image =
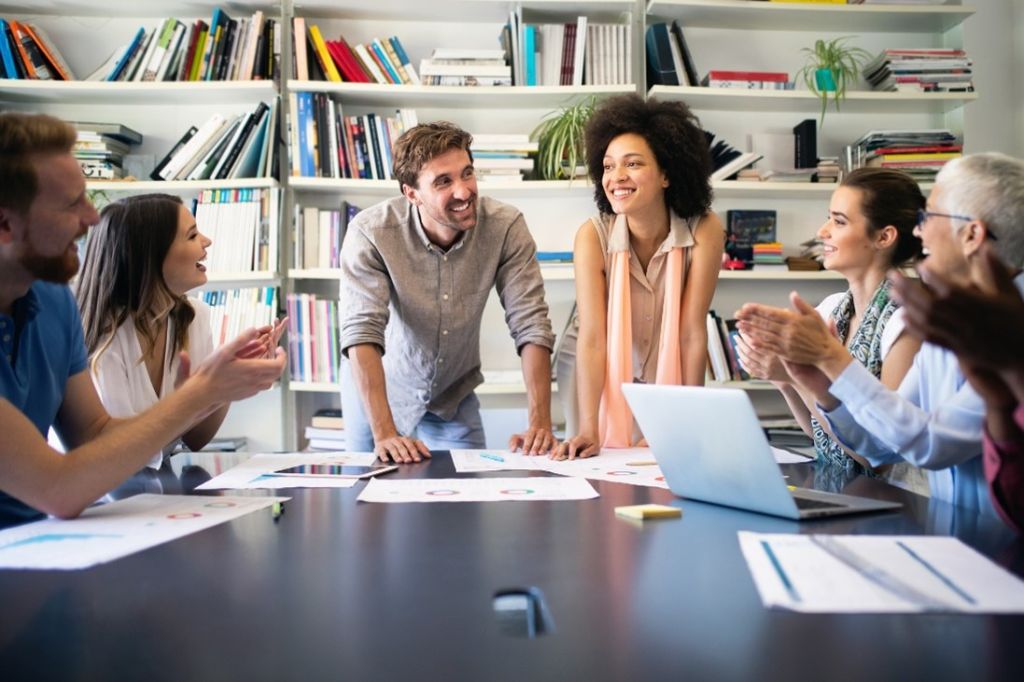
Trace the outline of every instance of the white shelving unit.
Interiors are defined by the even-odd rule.
[[[452,0],[444,2],[325,0],[259,2],[224,6],[232,16],[244,16],[259,8],[282,24],[282,81],[159,83],[40,82],[0,80],[0,103],[15,109],[45,111],[80,120],[120,120],[144,133],[154,155],[169,148],[185,129],[217,111],[239,112],[279,95],[302,91],[324,92],[343,105],[346,115],[415,107],[421,120],[447,118],[474,132],[530,132],[547,112],[582,99],[634,92],[685,102],[698,114],[703,125],[739,148],[750,131],[791,128],[803,118],[817,118],[821,103],[809,91],[734,91],[692,87],[644,86],[644,31],[649,22],[680,20],[702,76],[709,68],[784,70],[792,74],[799,65],[799,49],[819,39],[854,34],[874,51],[882,47],[957,47],[963,44],[962,23],[983,8],[966,5],[847,5],[719,0]],[[320,25],[326,37],[342,33],[352,43],[378,36],[399,35],[415,65],[435,47],[494,47],[502,24],[518,4],[527,23],[563,22],[581,13],[599,22],[629,22],[633,28],[633,84],[619,86],[462,88],[314,82],[291,80],[291,18],[298,15]],[[302,290],[337,297],[338,271],[329,269],[301,270],[291,268],[290,221],[295,204],[335,209],[342,198],[364,208],[399,192],[395,181],[285,177],[225,182],[89,181],[88,189],[112,193],[169,192],[193,196],[202,190],[233,188],[284,189],[277,272],[212,273],[208,288],[280,285],[282,305],[286,293]],[[45,26],[82,77],[141,25],[152,28],[163,17],[208,19],[218,0],[105,0],[35,0],[29,6],[0,2],[0,16],[30,17]],[[949,126],[962,131],[965,112],[979,97],[978,93],[882,93],[852,89],[837,112],[830,103],[825,126],[819,133],[819,148],[827,154],[873,127]],[[541,250],[570,250],[575,229],[593,213],[593,187],[586,182],[481,183],[480,193],[511,201],[521,208]],[[819,224],[835,186],[826,184],[715,182],[715,209],[723,214],[730,208],[779,208],[781,239],[789,246],[809,237]],[[771,297],[777,303],[794,287],[810,298],[837,290],[842,280],[832,273],[755,271],[722,273],[714,307],[727,314],[747,297]],[[294,446],[302,416],[337,399],[338,386],[284,381],[281,394],[246,412],[248,419],[272,424],[280,413],[279,440],[268,448]],[[485,367],[516,376],[500,307],[489,305],[483,342]],[[543,264],[555,330],[561,330],[574,296],[572,264]],[[522,402],[522,377],[502,379],[490,372],[480,394]],[[771,384],[741,382],[728,384],[770,395]],[[85,30],[97,38],[87,41],[73,40]],[[282,159],[282,173],[288,174],[287,154]]]
[[[656,17],[683,16],[687,27],[769,30],[792,30],[795,26],[804,31],[831,32],[840,24],[843,32],[851,32],[940,33],[956,27],[976,11],[971,7],[962,5],[913,5],[881,4],[849,5],[771,2],[752,3],[748,0],[651,0],[647,5],[648,14]]]

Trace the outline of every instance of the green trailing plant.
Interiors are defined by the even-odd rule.
[[[812,48],[801,48],[807,61],[799,73],[808,89],[818,96],[821,102],[821,109],[819,127],[823,125],[830,93],[837,112],[848,87],[855,83],[860,73],[860,67],[872,56],[866,50],[846,44],[854,36],[845,36],[826,41],[818,38]],[[824,77],[826,81],[831,78],[832,83],[823,83],[818,80]],[[823,76],[826,71],[828,76]]]
[[[572,105],[550,113],[545,118],[534,130],[532,135],[538,142],[538,151],[536,169],[541,179],[547,180],[574,179],[576,168],[585,161],[584,134],[586,125],[596,106],[595,99],[592,97]]]

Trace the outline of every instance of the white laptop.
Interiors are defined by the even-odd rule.
[[[901,504],[787,486],[748,396],[740,389],[634,384],[623,384],[625,396],[672,492],[678,496],[792,519],[802,519],[900,508]]]

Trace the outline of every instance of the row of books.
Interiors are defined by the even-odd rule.
[[[297,92],[289,95],[290,114],[288,132],[291,176],[311,177],[388,179],[393,177],[392,145],[404,131],[418,124],[415,109],[398,109],[393,117],[372,113],[359,116],[345,116],[339,103],[324,93]]]
[[[887,91],[935,92],[965,92],[974,90],[972,64],[965,51],[960,49],[902,49],[885,49],[863,68],[864,77],[874,90]]]
[[[154,180],[187,180],[273,177],[276,172],[278,113],[277,100],[269,104],[261,101],[254,111],[233,117],[216,113],[199,127],[191,126],[155,168],[149,177]]]
[[[962,144],[955,134],[947,129],[900,129],[869,131],[844,149],[846,167],[853,169],[865,166],[897,169],[907,173],[919,181],[932,181],[945,163],[962,155]]]
[[[682,28],[677,19],[670,26],[663,23],[655,23],[648,26],[645,38],[647,61],[647,85],[688,86],[700,86],[700,79],[691,53],[683,35]]]
[[[726,320],[717,315],[712,309],[707,315],[708,357],[707,371],[708,379],[716,382],[741,381],[750,380],[750,375],[742,368],[736,347],[738,334],[735,320]]]
[[[700,85],[713,88],[752,89],[794,90],[795,85],[786,72],[713,70],[708,72],[701,81]]]
[[[273,324],[278,315],[278,289],[274,287],[252,287],[246,288],[201,291],[197,297],[211,307],[211,327],[214,346],[220,346],[235,338],[243,331],[252,327],[259,327]]]
[[[278,249],[277,217],[280,209],[280,190],[274,189],[203,190],[192,204],[198,230],[213,242],[207,253],[207,268],[211,273],[228,274],[271,271],[276,269]]]
[[[293,259],[294,267],[299,269],[340,268],[340,252],[348,224],[359,212],[360,208],[343,200],[338,210],[322,209],[312,206],[295,206],[293,220]]]
[[[85,80],[96,81],[212,81],[269,79],[278,77],[280,61],[280,34],[278,22],[265,17],[261,9],[248,18],[232,19],[221,7],[215,7],[209,22],[198,20],[190,24],[169,16],[150,30],[141,26],[126,45],[120,47]]]
[[[502,32],[501,41],[511,67],[511,84],[531,86],[563,86],[625,84],[632,82],[629,66],[632,61],[632,26],[628,24],[613,24],[593,23],[585,16],[578,16],[575,22],[534,24],[524,24],[520,8],[513,11]]]
[[[459,49],[437,48],[432,51],[431,57],[420,61],[420,73],[425,85],[459,86],[509,86],[513,85],[512,66],[508,64],[505,49]]]
[[[73,152],[81,167],[86,178],[91,179],[119,179],[124,177],[124,158],[130,151],[132,146],[141,144],[143,137],[140,133],[126,126],[116,123],[73,122],[77,132],[77,137]]]
[[[305,18],[295,17],[293,21],[293,44],[296,79],[301,80],[325,80],[335,82],[394,84],[420,84],[420,79],[398,37],[394,36],[384,39],[376,38],[364,44],[350,44],[340,33],[337,39],[325,39],[318,25],[307,23]]]
[[[7,79],[75,80],[75,76],[54,43],[40,26],[35,24],[0,18],[0,76]]]
[[[286,307],[288,318],[290,375],[293,380],[305,382],[328,383],[337,383],[339,379],[340,347],[338,332],[339,324],[338,301],[319,299],[315,294],[292,294],[286,298]]]

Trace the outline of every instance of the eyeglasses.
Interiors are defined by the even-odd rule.
[[[945,217],[947,218],[961,220],[970,222],[974,220],[973,218],[965,216],[953,214],[948,214],[929,211],[922,209],[918,209],[917,214],[917,224],[920,225],[924,223],[932,217]]]
[[[948,214],[918,209],[917,214],[917,226],[923,225],[929,219],[933,217],[945,217],[951,219],[960,220],[970,222],[975,218],[953,214]],[[991,230],[986,227],[986,236],[994,241],[998,239]]]

